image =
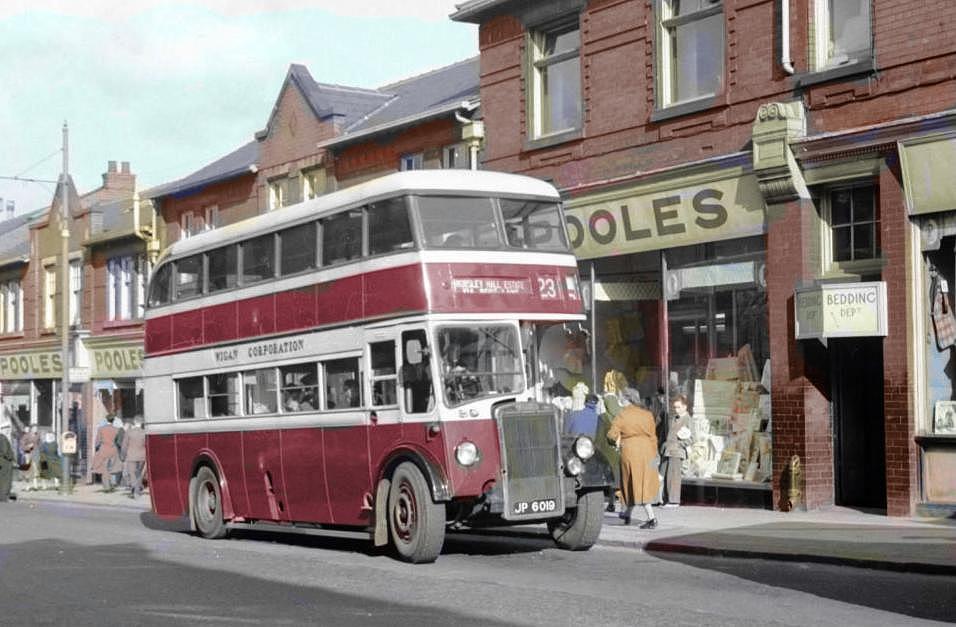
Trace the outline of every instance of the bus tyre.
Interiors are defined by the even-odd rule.
[[[393,545],[402,560],[413,563],[433,562],[439,555],[443,546],[445,531],[445,505],[433,502],[429,485],[418,468],[413,462],[403,462],[395,470],[392,476],[388,500],[388,526]]]
[[[194,491],[192,497],[192,517],[199,534],[205,538],[214,539],[224,538],[227,534],[226,524],[223,518],[221,489],[218,478],[208,466],[202,466],[197,472],[194,483]]]
[[[559,548],[569,550],[586,550],[593,546],[597,540],[603,523],[604,503],[604,495],[600,490],[582,493],[578,495],[576,508],[567,510],[563,517],[549,521],[547,525],[553,539]]]

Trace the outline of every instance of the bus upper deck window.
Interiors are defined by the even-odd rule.
[[[369,251],[371,255],[381,254],[397,250],[412,248],[414,243],[405,198],[390,199],[370,204],[368,208],[369,240]]]
[[[243,284],[246,285],[268,279],[273,278],[275,270],[275,244],[274,235],[270,233],[247,241],[242,244],[242,272]]]
[[[495,208],[490,198],[484,197],[449,197],[423,196],[418,198],[418,212],[424,234],[426,246],[432,248],[489,248],[493,249],[501,247],[497,224]]]
[[[504,199],[500,201],[508,245],[514,247],[527,249],[564,251],[568,250],[561,214],[556,204],[523,200]]]
[[[360,258],[362,254],[362,210],[354,209],[327,217],[322,220],[322,241],[323,265],[330,265]]]
[[[176,261],[175,297],[177,300],[191,297],[200,294],[202,290],[202,255],[195,255]]]
[[[208,276],[208,292],[216,292],[237,286],[238,270],[237,250],[235,244],[207,252]]]
[[[311,269],[316,268],[316,222],[311,222],[283,230],[279,233],[280,241],[280,275],[285,276]]]
[[[153,307],[163,305],[170,302],[170,281],[172,270],[172,264],[166,263],[159,267],[155,273],[150,283],[149,300],[149,306]]]

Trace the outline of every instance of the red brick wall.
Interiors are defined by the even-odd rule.
[[[424,152],[440,157],[439,151],[441,147],[461,141],[460,131],[456,122],[449,118],[445,118],[423,123],[389,137],[387,142],[379,138],[344,148],[334,158],[335,165],[334,170],[335,176],[341,186],[348,186],[349,180],[376,174],[382,175],[398,170],[401,154]]]
[[[533,151],[524,150],[526,127],[522,61],[524,38],[521,24],[510,15],[491,19],[480,28],[482,106],[487,128],[486,168],[552,178],[559,187],[603,180],[747,149],[756,108],[763,102],[802,98],[808,107],[808,124],[811,134],[871,124],[956,107],[956,18],[956,4],[947,0],[875,0],[873,15],[879,73],[802,88],[780,68],[778,42],[780,31],[779,3],[774,0],[728,0],[724,3],[727,26],[724,91],[709,110],[658,122],[649,121],[654,105],[654,23],[650,0],[591,1],[582,14],[582,88],[585,116],[584,137],[575,141]],[[811,0],[791,1],[791,55],[798,74],[807,72]]]
[[[881,276],[887,284],[887,301],[889,333],[884,342],[884,400],[887,498],[887,514],[893,516],[908,516],[913,514],[913,505],[918,497],[917,457],[918,453],[915,441],[914,409],[911,405],[910,380],[907,367],[909,353],[907,333],[911,325],[911,313],[907,303],[907,275],[910,266],[907,262],[908,235],[910,227],[902,194],[901,177],[895,154],[880,171],[879,182],[881,244],[886,263]]]
[[[161,243],[164,248],[181,238],[181,215],[191,211],[195,216],[203,217],[205,208],[212,205],[218,205],[220,225],[230,224],[257,214],[258,201],[257,178],[255,174],[250,173],[223,182],[212,184],[194,193],[180,198],[168,197],[160,200],[160,210],[162,221]]]

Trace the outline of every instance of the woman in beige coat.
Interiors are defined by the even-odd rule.
[[[639,395],[634,389],[627,389],[624,397],[632,403],[624,407],[613,420],[607,435],[608,440],[617,443],[621,452],[621,485],[624,503],[627,507],[623,516],[624,524],[630,524],[632,514],[636,505],[642,505],[647,515],[647,520],[639,526],[643,529],[652,529],[657,527],[657,521],[654,515],[651,504],[656,499],[660,485],[656,462],[657,452],[657,440],[654,417],[651,413],[642,407]]]

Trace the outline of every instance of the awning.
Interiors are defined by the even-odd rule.
[[[898,142],[899,151],[907,209],[910,215],[918,215],[956,210],[956,149],[956,132],[946,132],[902,140]]]

